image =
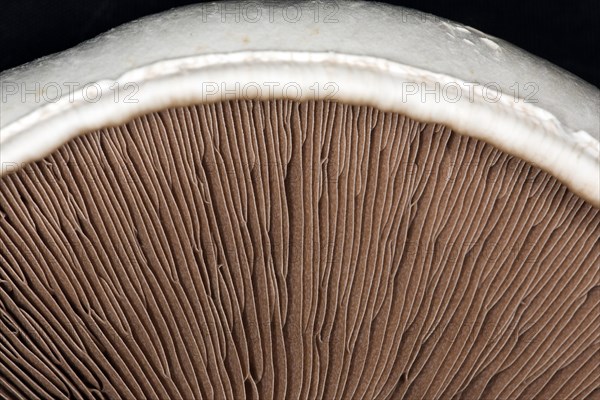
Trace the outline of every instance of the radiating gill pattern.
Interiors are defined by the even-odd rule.
[[[599,397],[600,291],[598,271],[600,213],[546,173],[487,144],[449,131],[443,126],[420,123],[398,114],[332,102],[281,101],[242,101],[173,108],[139,117],[124,125],[88,133],[68,143],[44,159],[0,180],[0,397],[11,399],[472,399],[582,399]]]

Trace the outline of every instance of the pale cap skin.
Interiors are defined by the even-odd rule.
[[[148,17],[122,26],[67,51],[1,73],[2,90],[0,128],[0,174],[9,173],[24,163],[38,160],[77,135],[109,125],[122,123],[138,115],[171,106],[252,96],[263,99],[287,97],[302,99],[329,99],[371,105],[424,121],[445,124],[459,133],[486,141],[549,172],[580,196],[596,206],[600,206],[600,93],[597,88],[553,65],[500,40],[468,27],[430,15],[403,8],[370,2],[302,3],[290,8],[257,2],[232,2],[189,6]],[[125,95],[133,93],[135,102],[115,101],[115,90]],[[51,91],[59,87],[59,96],[46,94]],[[458,100],[453,91],[457,88],[461,90]],[[250,90],[258,85],[260,93]]]

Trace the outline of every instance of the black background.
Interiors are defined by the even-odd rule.
[[[508,41],[530,52],[554,63],[595,85],[600,87],[600,34],[597,29],[600,22],[600,0],[544,1],[531,0],[511,1],[499,1],[479,0],[473,1],[451,0],[441,1],[408,0],[404,1],[387,1],[457,21]],[[0,4],[1,13],[0,34],[0,71],[10,68],[52,53],[64,50],[93,37],[111,28],[140,17],[198,1],[182,0],[159,1],[155,0],[104,0],[96,1],[74,0],[2,0]]]

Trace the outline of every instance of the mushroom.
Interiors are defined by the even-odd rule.
[[[1,75],[5,93],[0,141],[0,369],[0,393],[7,398],[271,398],[548,399],[585,398],[598,393],[597,353],[600,336],[598,275],[600,219],[598,89],[503,42],[455,23],[405,9],[373,3],[347,2],[337,5],[334,24],[302,16],[294,23],[266,19],[223,22],[221,10],[197,4],[131,23],[69,51]],[[22,100],[22,90],[38,82],[42,88],[56,82],[78,82],[58,99]],[[516,79],[538,85],[535,104],[508,91]],[[241,14],[251,3],[226,3]],[[303,2],[302,13],[321,5]],[[131,48],[130,61],[122,58],[122,48]],[[161,36],[147,37],[161,22]],[[275,28],[277,36],[264,30],[265,23]],[[358,19],[362,33],[354,38]]]

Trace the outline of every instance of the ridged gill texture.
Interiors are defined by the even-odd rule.
[[[140,117],[119,127],[103,129],[77,138],[44,159],[0,180],[0,394],[6,399],[258,399],[599,399],[600,290],[598,273],[600,213],[547,174],[482,142],[455,134],[443,126],[419,123],[397,114],[332,102],[242,101],[170,109]]]

